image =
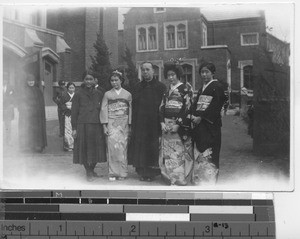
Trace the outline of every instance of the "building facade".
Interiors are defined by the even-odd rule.
[[[246,94],[250,96],[253,95],[253,62],[256,54],[261,54],[272,55],[274,61],[288,62],[289,52],[289,45],[266,32],[266,23],[263,11],[249,11],[235,15],[224,11],[220,13],[212,12],[198,8],[131,8],[124,16],[124,28],[123,33],[119,31],[119,35],[123,40],[121,47],[119,45],[119,51],[127,46],[135,57],[136,65],[138,69],[142,61],[151,61],[155,67],[155,77],[162,81],[165,81],[163,74],[163,64],[171,58],[181,58],[184,71],[184,78],[197,90],[202,84],[201,80],[198,73],[199,65],[204,61],[211,61],[216,65],[217,71],[215,77],[223,83],[231,95],[230,102],[240,104],[241,95]]]
[[[201,36],[202,34],[200,26],[201,24],[201,14],[199,8],[186,8],[186,14],[182,14],[182,9],[178,8],[133,8],[125,15],[124,22],[124,28],[123,32],[124,46],[128,47],[135,58],[134,60],[138,69],[140,65],[143,61],[151,61],[154,65],[155,77],[164,82],[163,71],[164,62],[172,58],[182,59],[182,64],[184,71],[184,78],[195,87],[198,78],[198,74],[196,74],[201,47],[203,44]]]
[[[40,87],[44,93],[45,103],[47,107],[55,104],[52,99],[54,87],[60,79],[68,78],[71,72],[70,65],[70,48],[64,38],[64,33],[57,31],[51,30],[46,27],[47,21],[45,9],[32,10],[9,7],[4,7],[3,12],[3,70],[9,77],[10,83],[15,90],[21,93],[26,80],[26,74],[30,72],[35,75]]]
[[[102,34],[110,53],[110,62],[113,67],[117,67],[119,54],[118,53],[118,8],[112,7],[108,8],[98,7],[79,7],[75,8],[67,8],[49,9],[47,12],[47,27],[54,30],[63,32],[66,40],[72,49],[71,62],[71,76],[69,80],[74,82],[78,85],[81,84],[83,72],[91,66],[91,56],[95,56],[96,52],[94,46],[97,38],[97,34]]]

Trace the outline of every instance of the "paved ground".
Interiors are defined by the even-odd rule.
[[[4,156],[3,165],[4,171],[2,188],[19,189],[129,189],[149,189],[151,185],[156,189],[161,189],[163,190],[173,188],[179,189],[204,190],[209,190],[266,191],[291,190],[293,185],[289,181],[289,159],[280,157],[262,157],[253,155],[252,150],[252,141],[251,137],[247,135],[246,125],[239,116],[227,115],[223,117],[222,140],[222,146],[220,160],[220,172],[218,184],[212,187],[202,186],[191,186],[185,187],[169,186],[165,186],[158,176],[156,181],[149,183],[139,181],[133,167],[129,166],[129,177],[124,181],[109,182],[107,176],[107,163],[98,164],[96,168],[97,173],[104,176],[92,182],[86,182],[83,166],[72,164],[72,153],[62,151],[62,138],[58,138],[58,124],[55,109],[50,109],[47,114],[47,128],[48,146],[44,154],[34,154],[20,155],[15,148],[11,146],[4,148]],[[17,131],[16,122],[14,122],[14,131],[13,135],[18,136]],[[14,145],[17,145],[18,138],[14,137]]]

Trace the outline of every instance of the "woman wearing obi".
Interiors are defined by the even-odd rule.
[[[112,89],[106,92],[103,97],[101,110],[100,115],[100,120],[103,126],[104,133],[107,137],[107,148],[108,168],[109,170],[108,175],[110,181],[123,180],[127,177],[128,173],[127,148],[131,125],[131,115],[132,109],[131,105],[132,101],[132,97],[130,93],[122,87],[122,83],[124,82],[124,78],[122,77],[122,73],[116,70],[111,73],[110,82]]]
[[[71,110],[73,97],[75,93],[75,85],[73,82],[69,82],[66,87],[67,88],[67,92],[64,92],[62,96],[62,107],[64,118],[64,132],[63,147],[65,151],[73,151],[74,145],[74,139],[72,135],[71,115]]]
[[[170,83],[169,89],[164,96],[160,109],[162,133],[160,158],[159,161],[162,177],[165,182],[170,185],[187,185],[190,180],[191,180],[193,164],[193,150],[191,136],[191,122],[189,112],[191,104],[192,95],[193,93],[187,85],[181,82],[180,79],[183,73],[183,70],[178,61],[174,60],[164,64],[164,76]]]
[[[195,101],[192,108],[192,119],[194,127],[193,130],[193,138],[196,148],[194,169],[195,181],[199,184],[215,184],[217,180],[219,168],[219,156],[221,145],[221,128],[222,124],[221,117],[221,110],[226,99],[222,85],[217,79],[214,79],[216,68],[214,64],[210,62],[205,62],[200,65],[199,73],[203,82],[203,86],[199,90]]]

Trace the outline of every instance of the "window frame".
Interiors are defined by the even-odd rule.
[[[164,50],[168,51],[171,50],[184,50],[188,49],[188,21],[186,20],[182,21],[178,21],[168,22],[164,22]],[[167,48],[167,27],[171,25],[172,26],[174,26],[175,30],[174,34],[175,42],[175,47],[173,48]],[[178,27],[181,23],[182,24],[185,26],[185,36],[186,46],[184,47],[178,47]]]
[[[259,33],[257,32],[252,32],[250,33],[241,33],[240,36],[241,42],[241,46],[250,46],[259,45]],[[255,43],[244,43],[244,36],[246,35],[256,35],[257,42]]]
[[[240,61],[238,62],[238,66],[240,69],[240,84],[241,94],[243,94],[242,87],[246,88],[249,94],[249,95],[253,95],[253,90],[249,89],[248,90],[245,86],[244,72],[244,68],[247,66],[252,66],[253,68],[253,60],[243,60],[245,61]]]
[[[245,65],[243,68],[243,88],[244,86],[247,90],[252,91],[253,91],[254,87],[253,70],[253,65]],[[250,86],[252,84],[252,89],[248,87],[246,87],[247,82]],[[251,68],[251,71],[248,72],[245,70],[249,68]],[[246,78],[245,79],[246,74],[247,72],[248,78],[250,75],[250,79]],[[248,83],[247,80],[250,80]],[[252,79],[252,82],[251,81]]]
[[[204,22],[201,23],[202,29],[202,41],[201,45],[203,46],[207,46],[207,24]]]
[[[152,23],[154,24],[146,24],[136,25],[136,52],[147,52],[158,51],[158,24],[156,23]],[[145,28],[146,30],[146,49],[144,50],[140,50],[139,47],[139,29],[141,28]],[[154,49],[149,49],[149,28],[151,27],[155,28],[156,38],[156,48]]]

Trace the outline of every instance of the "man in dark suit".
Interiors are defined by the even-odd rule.
[[[53,101],[57,104],[58,108],[57,109],[58,113],[59,125],[59,136],[62,137],[63,137],[64,133],[64,119],[62,107],[62,101],[61,103],[62,95],[66,92],[65,81],[63,80],[61,80],[58,82],[59,88],[57,88],[55,92],[53,97]]]
[[[10,86],[9,81],[9,77],[7,73],[5,72],[3,76],[3,123],[4,121],[3,128],[3,138],[4,144],[9,145],[10,145],[11,141],[11,122],[14,118],[14,91],[12,87]]]

